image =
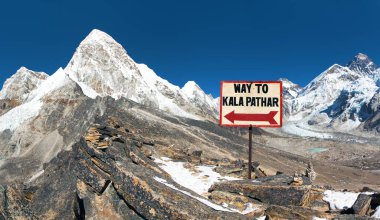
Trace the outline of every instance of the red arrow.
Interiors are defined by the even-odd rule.
[[[237,121],[266,121],[270,123],[271,124],[278,124],[274,119],[275,115],[279,112],[277,111],[271,111],[267,114],[247,114],[239,113],[235,114],[235,111],[233,111],[223,116],[227,119],[233,123],[234,123],[235,119]]]

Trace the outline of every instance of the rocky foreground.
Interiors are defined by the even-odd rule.
[[[126,126],[115,118],[99,116],[80,140],[72,146],[72,150],[60,152],[57,157],[45,164],[42,171],[23,183],[0,186],[0,219],[192,219],[314,219],[318,218],[335,219],[368,219],[374,214],[376,207],[380,206],[380,193],[360,194],[353,206],[349,208],[335,209],[324,199],[327,188],[311,185],[311,175],[290,176],[283,174],[268,176],[258,165],[254,164],[256,180],[243,180],[241,175],[245,175],[247,164],[241,161],[222,160],[202,155],[202,151],[186,151],[182,149],[161,145],[158,141],[144,137],[138,129]],[[219,181],[209,188],[207,195],[200,195],[176,182],[170,174],[160,167],[155,158],[166,156],[176,160],[186,161],[189,167],[203,164],[216,166],[215,170],[228,175],[235,176],[236,180]]]

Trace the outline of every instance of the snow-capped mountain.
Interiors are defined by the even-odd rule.
[[[0,99],[16,100],[20,102],[24,102],[28,97],[30,92],[40,85],[48,76],[45,72],[37,72],[30,70],[25,67],[21,67],[13,76],[6,80],[0,93]]]
[[[206,118],[215,120],[217,115],[213,103],[213,98],[205,95],[203,91],[197,86],[188,87],[184,90],[159,77],[154,71],[144,64],[137,64],[127,53],[123,47],[107,34],[98,30],[93,30],[80,44],[71,60],[65,69],[70,78],[77,82],[87,96],[94,98],[97,96],[111,96],[116,99],[124,97],[137,102],[164,110],[180,116],[196,119]]]
[[[295,98],[297,97],[299,93],[302,89],[298,84],[296,84],[285,78],[281,78],[278,80],[282,81],[283,91],[283,96],[286,100],[289,99]]]
[[[283,114],[285,115],[289,115],[292,110],[292,100],[297,97],[302,88],[298,85],[285,78],[281,78],[278,80],[282,81],[283,91]]]
[[[356,55],[353,60],[348,63],[347,67],[351,70],[355,72],[365,76],[369,76],[373,75],[377,73],[377,65],[373,62],[371,58],[370,59],[367,55],[360,53]]]
[[[29,119],[34,117],[39,114],[41,109],[44,104],[44,99],[51,97],[51,93],[56,90],[69,84],[71,80],[68,77],[65,73],[61,67],[53,74],[45,79],[33,90],[28,92],[28,97],[25,101],[25,103],[16,107],[12,109],[8,112],[0,117],[0,132],[8,129],[12,131],[16,129],[23,123]]]
[[[181,91],[196,108],[200,110],[203,114],[212,116],[216,116],[218,113],[218,109],[219,105],[216,105],[215,101],[211,94],[205,94],[205,92],[193,81],[188,81],[181,89]]]
[[[80,44],[71,60],[65,69],[60,68],[50,76],[44,73],[35,72],[22,68],[5,83],[0,93],[0,146],[6,146],[0,149],[0,155],[5,158],[12,157],[27,157],[34,158],[38,161],[48,161],[78,136],[93,119],[97,115],[101,115],[104,108],[103,97],[110,96],[125,104],[125,98],[138,103],[152,111],[161,110],[172,115],[195,119],[216,121],[217,115],[217,108],[212,96],[206,95],[196,83],[191,81],[182,88],[174,85],[158,76],[154,71],[144,64],[137,64],[128,55],[124,48],[111,37],[105,33],[94,29]],[[42,159],[40,155],[45,155]]]
[[[366,55],[360,53],[354,57],[354,59],[345,66],[335,64],[319,75],[306,86],[293,95],[288,94],[288,89],[284,85],[284,106],[289,112],[287,120],[304,127],[330,127],[340,130],[349,131],[357,128],[374,115],[376,111],[372,108],[370,103],[376,102],[376,96],[380,93],[378,80],[379,72],[375,63]]]

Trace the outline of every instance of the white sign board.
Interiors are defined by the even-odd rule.
[[[262,127],[282,127],[282,81],[258,81],[254,82],[250,81],[221,81],[220,108],[220,125],[225,126],[239,126],[243,127],[247,126]]]

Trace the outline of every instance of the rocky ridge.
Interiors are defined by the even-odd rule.
[[[154,158],[160,156],[173,156],[166,147],[162,147],[153,139],[142,136],[138,129],[134,127],[127,127],[115,117],[97,116],[82,138],[72,146],[72,150],[60,152],[53,160],[43,165],[43,169],[30,179],[22,184],[6,185],[1,186],[0,203],[0,218],[7,219],[29,218],[38,219],[54,219],[58,218],[71,219],[230,219],[249,219],[265,216],[265,219],[302,219],[321,218],[348,219],[357,218],[368,219],[373,213],[375,208],[380,205],[380,194],[375,194],[359,197],[351,209],[337,210],[331,210],[329,203],[324,200],[324,192],[327,188],[311,185],[310,179],[306,176],[294,177],[282,174],[268,176],[264,173],[254,180],[244,180],[224,181],[214,184],[209,190],[210,194],[207,199],[173,181],[172,176],[157,165]],[[202,153],[188,154],[177,151],[178,158],[186,158],[192,164],[204,163],[209,164],[215,163],[219,166],[230,164],[230,162],[202,156]],[[246,165],[234,163],[236,167]]]

